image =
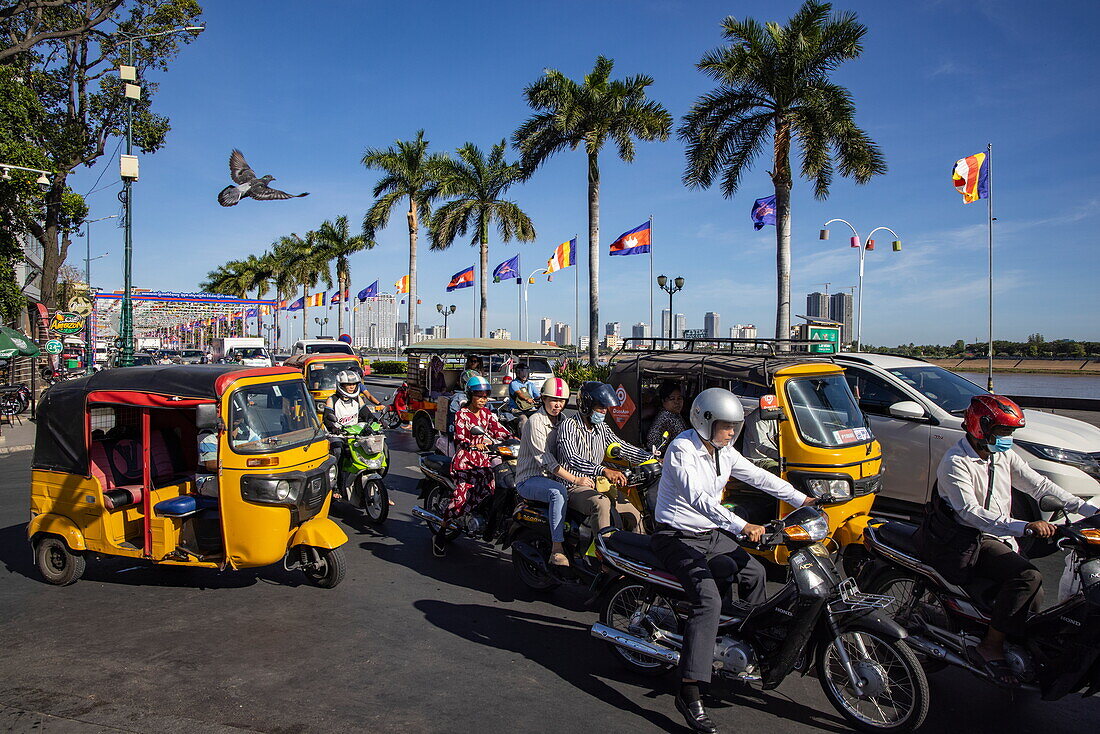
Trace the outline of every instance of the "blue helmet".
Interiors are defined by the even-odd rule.
[[[491,389],[489,381],[484,377],[480,375],[473,375],[468,379],[466,386],[466,392],[467,398],[472,398],[472,394],[475,392],[484,392],[488,393]]]

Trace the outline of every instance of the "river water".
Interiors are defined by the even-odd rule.
[[[1032,374],[1000,374],[994,371],[994,388],[998,394],[1051,397],[1100,398],[1100,376],[1092,375],[1054,375]],[[984,388],[986,384],[986,372],[967,372],[955,370],[959,375]]]

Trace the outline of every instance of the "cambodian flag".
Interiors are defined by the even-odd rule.
[[[506,279],[520,279],[520,256],[517,255],[512,258],[501,263],[494,269],[493,273],[494,283],[498,283]]]
[[[333,304],[337,304],[346,301],[348,297],[348,289],[344,289],[343,293],[339,290],[335,291],[332,296],[329,300],[330,305]]]
[[[610,255],[629,255],[650,253],[650,240],[651,224],[648,220],[646,223],[624,233],[610,245]]]
[[[357,295],[358,300],[361,302],[369,298],[376,298],[378,294],[378,279],[376,281],[360,291]]]
[[[474,285],[474,265],[455,274],[446,288],[446,292],[451,292],[457,289],[471,287]]]
[[[245,318],[257,318],[259,315],[259,308],[249,308],[245,313]]]
[[[751,213],[754,229],[758,231],[766,225],[776,225],[776,221],[775,194],[755,200]]]

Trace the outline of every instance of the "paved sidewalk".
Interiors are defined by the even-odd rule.
[[[36,424],[29,419],[26,413],[20,416],[15,416],[10,419],[11,423],[0,423],[0,456],[20,451],[28,451],[33,449],[35,438]]]

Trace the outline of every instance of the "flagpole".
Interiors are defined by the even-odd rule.
[[[652,226],[653,216],[649,215],[650,231],[649,262],[649,274],[648,289],[650,293],[650,329],[652,334],[654,315],[654,275],[652,241]]]
[[[522,279],[517,279],[518,289],[517,293],[518,299],[518,308],[519,322],[517,335],[520,340],[524,340],[523,331],[524,312],[523,309],[523,283]]]
[[[578,359],[580,354],[580,337],[579,314],[579,265],[576,259],[576,242],[579,235],[575,234],[573,240],[570,245],[570,257],[573,263],[575,279],[575,320],[574,327],[576,330],[576,342]]]
[[[988,325],[988,363],[987,388],[990,392],[994,392],[993,373],[993,258],[993,185],[991,152],[992,144],[987,142],[987,151],[986,164],[989,168],[987,181],[988,189],[988,222],[989,232],[988,261],[988,298],[989,302]]]

